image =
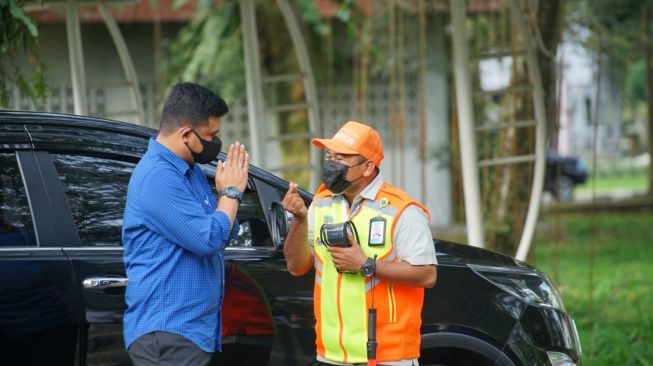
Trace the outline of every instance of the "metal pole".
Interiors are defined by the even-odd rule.
[[[468,241],[471,246],[484,247],[484,239],[481,209],[480,189],[478,173],[477,153],[476,149],[473,109],[467,44],[466,19],[466,2],[459,0],[450,0],[451,20],[453,31],[453,59],[456,93],[456,101],[458,114],[459,132],[461,151],[461,160]]]
[[[533,100],[536,123],[536,137],[535,154],[534,177],[529,206],[524,227],[516,255],[516,258],[523,261],[526,260],[532,241],[539,212],[543,189],[546,153],[546,113],[544,101],[544,95],[539,66],[537,61],[533,39],[530,35],[524,16],[516,0],[509,0],[512,16],[516,23],[525,45],[530,80],[533,86]]]
[[[295,50],[302,76],[306,96],[310,137],[314,137],[320,122],[319,111],[319,104],[317,94],[315,79],[306,47],[304,39],[291,6],[287,0],[279,0],[278,5],[289,31]],[[310,171],[309,185],[311,190],[316,189],[318,182],[318,163],[320,159],[320,153],[318,149],[310,148],[310,164],[312,167]]]
[[[71,0],[68,0],[65,6],[67,37],[70,62],[73,95],[74,107],[74,113],[78,115],[87,115],[86,83],[82,47],[81,33],[78,10],[78,6]]]
[[[251,162],[261,167],[266,167],[264,159],[264,154],[260,154],[264,142],[260,140],[260,129],[265,127],[264,100],[262,92],[262,84],[260,67],[258,37],[256,24],[255,1],[251,0],[239,0],[241,20],[241,27],[243,35],[243,43],[246,78],[247,102],[250,143],[248,148],[251,158]]]
[[[139,124],[145,125],[146,124],[141,92],[140,93],[138,78],[128,48],[120,30],[113,17],[104,4],[98,3],[97,5],[101,15],[110,33],[115,45],[121,61],[125,75],[130,87],[130,92],[132,96],[132,100],[139,119]]]

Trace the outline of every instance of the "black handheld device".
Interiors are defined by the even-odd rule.
[[[336,224],[323,224],[320,229],[320,239],[323,244],[327,246],[344,247],[351,247],[351,243],[348,236],[351,233],[358,242],[358,234],[355,225],[350,221],[345,222]]]

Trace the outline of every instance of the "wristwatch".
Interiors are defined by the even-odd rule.
[[[376,269],[376,263],[375,259],[371,258],[368,257],[365,263],[360,267],[359,272],[365,277],[370,277],[374,275],[375,275]]]
[[[237,187],[233,186],[228,186],[230,187],[227,187],[223,190],[222,195],[232,199],[237,199],[239,203],[241,203],[243,194],[242,193]]]

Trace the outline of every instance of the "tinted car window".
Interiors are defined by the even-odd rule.
[[[36,242],[31,214],[26,193],[16,159],[15,154],[9,153],[0,153],[0,246],[35,246]]]
[[[83,246],[121,246],[121,231],[128,184],[135,165],[134,163],[104,158],[84,156],[57,154],[53,154],[53,159],[69,204]]]
[[[267,247],[272,246],[272,242],[261,203],[257,191],[247,190],[243,193],[243,199],[238,209],[237,218],[240,225],[240,230],[237,238],[229,242],[229,247]],[[218,197],[215,187],[214,178],[207,175],[208,182],[212,189],[216,198]]]

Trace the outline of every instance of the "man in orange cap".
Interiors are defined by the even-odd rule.
[[[284,208],[293,214],[293,220],[283,249],[290,274],[300,276],[315,268],[314,309],[316,321],[316,334],[317,360],[319,365],[347,365],[368,364],[368,358],[374,357],[382,365],[418,365],[423,289],[434,286],[436,279],[436,254],[428,224],[430,217],[428,210],[401,190],[384,182],[379,167],[383,158],[383,148],[379,134],[372,127],[350,120],[330,139],[313,139],[312,144],[327,151],[322,171],[323,184],[319,188],[309,209],[297,192],[297,185],[292,182],[283,202]],[[355,228],[347,235],[351,246],[335,246],[327,237],[324,224],[345,224]],[[377,346],[367,338],[375,334],[368,331],[368,316],[375,325]]]

